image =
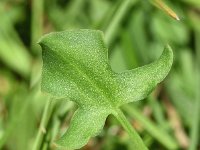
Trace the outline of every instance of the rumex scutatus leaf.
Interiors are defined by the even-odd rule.
[[[50,94],[56,98],[61,98],[66,97],[75,102],[79,107],[72,119],[69,128],[63,136],[57,143],[62,146],[74,149],[80,148],[86,144],[90,138],[98,134],[103,127],[106,119],[109,114],[115,114],[117,109],[123,104],[143,99],[164,79],[170,70],[173,60],[173,54],[171,48],[167,46],[158,60],[150,64],[131,70],[125,71],[121,73],[116,73],[112,71],[108,61],[108,51],[105,45],[102,31],[90,30],[76,30],[74,31],[67,31],[51,33],[43,36],[39,42],[42,48],[43,65],[42,78],[42,91]]]

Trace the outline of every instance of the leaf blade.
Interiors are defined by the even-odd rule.
[[[104,88],[109,86],[112,81],[113,72],[108,64],[107,48],[105,46],[103,39],[102,32],[98,31],[90,30],[78,30],[76,31],[69,31],[59,32],[47,35],[42,38],[39,43],[42,47],[43,51],[43,60],[42,91],[49,93],[51,93],[57,97],[61,97],[63,96],[68,97],[79,104],[82,100],[83,102],[80,104],[87,104],[94,98],[105,99],[105,97],[110,97],[109,90]],[[85,101],[84,100],[86,98],[84,95],[88,96],[90,100]],[[81,93],[77,93],[77,91],[82,91]],[[89,103],[91,106],[94,102]],[[103,80],[105,82],[99,82]],[[86,86],[89,89],[85,89]],[[80,97],[82,97],[80,101]]]
[[[108,115],[111,114],[115,115],[118,111],[119,107],[123,104],[133,101],[134,98],[138,100],[146,97],[149,93],[155,87],[157,83],[161,82],[168,73],[172,65],[173,55],[170,47],[166,48],[160,58],[155,62],[145,66],[121,73],[115,73],[111,68],[108,62],[108,51],[103,40],[102,32],[93,30],[78,30],[74,31],[67,31],[52,33],[45,36],[39,42],[43,50],[42,91],[50,94],[57,98],[66,97],[78,104],[79,108],[72,119],[69,128],[58,143],[59,145],[70,148],[79,148],[86,144],[90,137],[97,135],[102,128]],[[127,130],[130,135],[137,135],[127,126],[132,126],[126,122],[123,127]],[[138,137],[134,142],[138,141],[142,142],[138,135],[130,137]],[[145,146],[139,144],[141,150]],[[156,68],[157,66],[157,71],[151,71]],[[142,89],[138,91],[135,89],[141,89]],[[118,115],[118,120],[120,120]]]
[[[98,135],[102,129],[104,125],[105,121],[107,117],[110,113],[108,110],[106,110],[98,108],[93,108],[89,110],[87,109],[79,108],[75,113],[71,121],[70,125],[68,129],[65,133],[57,143],[58,145],[63,147],[67,147],[71,149],[78,149],[82,147],[87,143],[90,138],[96,136],[94,135]],[[79,121],[82,120],[81,122]]]
[[[121,91],[119,95],[118,95],[120,100],[122,100],[120,103],[122,104],[143,99],[149,95],[153,90],[156,86],[159,83],[166,77],[170,70],[173,62],[173,54],[172,50],[169,45],[167,46],[166,46],[162,54],[158,60],[150,64],[131,70],[126,71],[119,74],[117,78],[121,85],[120,91]]]

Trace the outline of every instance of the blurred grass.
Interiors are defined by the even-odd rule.
[[[174,20],[165,13],[155,7],[148,1],[131,0],[33,0],[1,0],[0,3],[0,112],[0,149],[11,150],[31,150],[38,139],[40,141],[35,149],[41,150],[56,149],[54,142],[62,135],[67,128],[71,117],[77,106],[65,100],[52,101],[52,112],[48,119],[42,127],[40,124],[45,105],[49,98],[40,92],[41,56],[41,51],[36,42],[40,36],[48,32],[83,28],[96,29],[104,31],[109,50],[110,63],[112,67],[116,72],[120,72],[126,69],[131,69],[145,64],[154,60],[160,55],[165,44],[168,43],[173,47],[175,55],[174,64],[170,74],[164,82],[146,99],[123,107],[130,121],[144,140],[149,149],[185,149],[196,150],[200,149],[200,100],[199,96],[200,82],[200,62],[200,0],[169,0],[164,2],[177,13],[181,21]],[[82,150],[99,149],[104,150],[131,149],[131,142],[128,136],[122,129],[111,115],[107,120],[104,130],[98,137],[93,138]]]

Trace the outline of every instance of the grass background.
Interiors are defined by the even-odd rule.
[[[49,99],[46,95],[40,92],[40,79],[42,62],[41,59],[41,50],[37,42],[42,35],[53,31],[60,31],[68,29],[81,29],[85,28],[102,30],[105,34],[105,38],[109,51],[109,55],[110,63],[114,71],[118,72],[144,65],[153,61],[160,55],[165,45],[169,43],[173,49],[175,57],[173,67],[169,75],[147,99],[124,106],[124,111],[132,124],[141,136],[147,146],[152,150],[179,149],[183,149],[196,150],[200,149],[200,80],[200,0],[166,0],[165,3],[177,13],[181,20],[179,21],[174,20],[161,10],[152,5],[151,1],[143,0],[1,0],[0,3],[0,149],[5,150],[52,150],[56,149],[54,141],[60,137],[68,127],[71,117],[76,109],[76,106],[71,102],[60,100],[56,101],[52,101],[52,106],[48,109],[46,120],[43,120],[41,125],[41,120],[46,104]],[[128,136],[119,124],[111,115],[107,120],[104,129],[99,136],[92,138],[86,146],[81,150],[131,150],[131,141]]]

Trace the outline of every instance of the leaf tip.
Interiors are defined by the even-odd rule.
[[[84,142],[80,141],[77,142],[76,140],[73,141],[67,140],[63,137],[61,137],[61,138],[54,142],[54,144],[57,148],[66,149],[66,148],[69,149],[80,149],[81,148],[88,143],[89,139],[88,137]],[[77,138],[78,140],[78,137]]]
[[[165,50],[169,51],[168,52],[170,57],[173,58],[173,51],[170,45],[168,44],[167,44],[164,49]]]

